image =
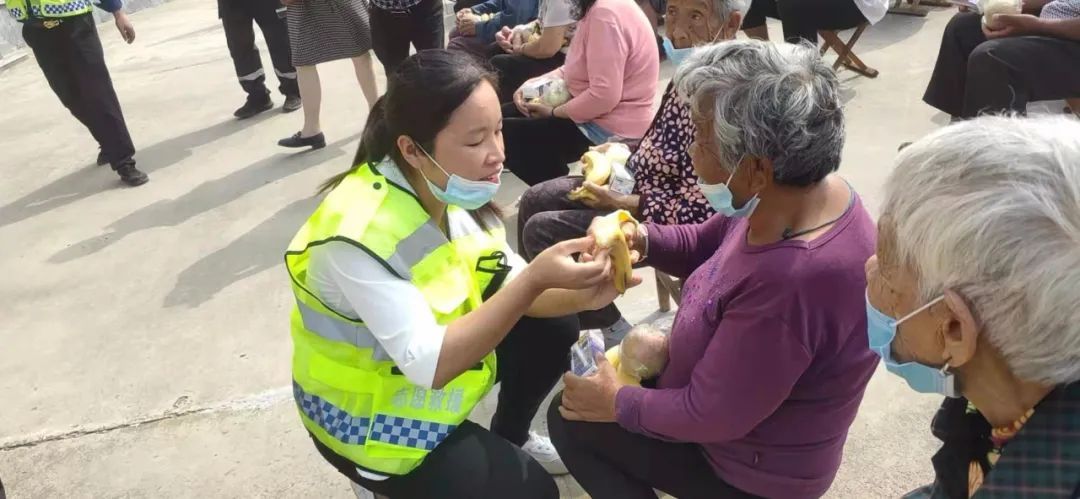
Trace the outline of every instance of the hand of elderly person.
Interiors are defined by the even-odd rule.
[[[994,22],[1001,28],[994,30],[991,29],[984,24],[982,28],[984,33],[988,39],[995,39],[1020,36],[1027,36],[1043,34],[1043,21],[1038,17],[1028,14],[998,14],[994,16]]]
[[[459,34],[466,36],[475,36],[476,32],[476,25],[479,20],[479,16],[470,12],[457,18],[457,27]]]
[[[531,117],[531,112],[526,103],[523,94],[523,89],[519,88],[513,95],[513,101],[516,107],[522,115],[527,117]]]
[[[619,381],[614,368],[602,352],[596,356],[597,370],[595,374],[585,377],[581,377],[569,372],[563,376],[565,387],[559,409],[560,414],[567,420],[572,421],[597,422],[614,422],[616,415],[616,397],[619,390],[625,385]]]
[[[547,117],[556,118],[555,108],[539,102],[524,102],[524,105],[528,111],[527,115],[534,117]]]
[[[625,209],[629,211],[636,211],[637,205],[637,196],[623,194],[613,191],[607,185],[598,185],[589,181],[585,181],[582,185],[593,197],[584,197],[579,200],[590,208],[598,210],[610,210]]]
[[[513,53],[514,49],[512,45],[513,30],[508,27],[503,27],[495,36],[495,42],[505,53]]]
[[[631,263],[635,264],[640,261],[644,255],[643,250],[647,249],[647,233],[644,224],[628,222],[624,222],[621,226],[631,257]],[[591,237],[595,240],[595,234],[597,225],[602,217],[595,217],[591,223],[587,233]],[[585,252],[582,256],[583,261],[587,258],[592,258],[598,256],[598,250],[594,247]]]

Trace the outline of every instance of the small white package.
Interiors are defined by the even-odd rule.
[[[604,341],[602,336],[599,331],[591,330],[581,334],[578,341],[573,344],[570,351],[571,370],[575,375],[583,377],[591,375],[597,372],[596,355],[600,354],[604,354]]]

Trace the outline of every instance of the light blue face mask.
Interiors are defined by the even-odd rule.
[[[947,371],[949,366],[947,364],[939,369],[914,362],[898,363],[892,356],[892,343],[895,338],[899,324],[925,310],[943,299],[944,296],[937,298],[897,320],[892,318],[875,308],[871,303],[867,294],[866,301],[869,347],[882,358],[888,370],[904,379],[913,390],[923,393],[935,393],[954,398],[959,397],[956,387],[955,376]]]
[[[429,159],[439,169],[448,177],[446,190],[441,189],[421,173],[433,195],[442,202],[460,207],[467,210],[475,210],[491,201],[499,188],[499,183],[469,180],[454,174],[448,173],[423,147],[417,146]]]
[[[720,184],[707,184],[698,176],[698,186],[702,193],[713,209],[722,214],[729,217],[747,218],[751,216],[760,202],[758,195],[756,194],[739,208],[735,208],[733,204],[733,195],[728,185],[734,176],[735,172],[733,171],[727,182]],[[735,166],[737,171],[738,165]]]
[[[672,40],[665,34],[662,38],[663,49],[667,57],[674,65],[678,66],[691,54],[695,47],[693,46],[680,49],[674,47]],[[710,43],[715,43],[720,37],[722,33],[718,32],[714,39]]]

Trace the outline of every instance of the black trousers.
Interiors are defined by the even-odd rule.
[[[128,129],[104,59],[103,51],[94,20],[90,13],[62,19],[60,24],[50,29],[38,22],[29,22],[23,25],[23,38],[32,50],[50,86],[61,102],[90,132],[99,145],[105,158],[114,169],[126,164],[134,164],[135,149]]]
[[[983,113],[997,113],[1005,111],[1025,112],[1027,104],[1032,101],[1080,97],[1080,42],[1037,36],[1012,37],[988,41],[981,29],[981,15],[973,13],[960,13],[951,19],[944,32],[935,68],[923,98],[926,103],[956,118],[971,118]]]
[[[531,118],[523,116],[513,103],[503,105],[503,136],[506,159],[504,165],[529,186],[569,174],[568,164],[579,160],[592,144],[572,120],[557,118]]]
[[[372,491],[397,499],[517,498],[530,499],[557,499],[559,494],[555,482],[539,463],[519,449],[527,440],[532,419],[559,378],[569,367],[568,353],[570,346],[578,337],[578,320],[571,316],[552,319],[539,319],[524,317],[514,326],[497,348],[497,375],[501,384],[496,411],[489,431],[474,423],[467,421],[454,430],[449,437],[437,446],[419,467],[407,475],[376,481],[360,477],[354,464],[315,441],[318,451],[346,477]]]
[[[547,73],[563,65],[566,56],[560,52],[547,59],[534,59],[523,55],[505,54],[494,55],[489,62],[497,72],[499,79],[499,93],[500,102],[504,104],[512,102],[514,93],[527,80]]]
[[[564,420],[558,411],[561,400],[560,393],[549,406],[548,417],[549,433],[564,463],[577,481],[593,499],[656,499],[655,488],[680,499],[753,499],[757,497],[731,486],[716,475],[699,445],[690,443],[675,443],[662,441],[627,431],[615,423],[598,423],[572,422]]]
[[[445,31],[443,23],[443,6],[441,0],[421,0],[418,4],[406,10],[400,11],[383,10],[373,2],[369,4],[369,9],[373,48],[376,56],[389,76],[409,55],[410,43],[418,52],[426,49],[445,48]]]
[[[785,42],[797,42],[800,38],[816,44],[818,40],[817,30],[837,30],[853,28],[867,20],[852,0],[753,0],[742,24],[742,28],[755,28],[764,25],[767,17],[781,20]]]
[[[286,96],[299,96],[296,71],[291,62],[291,52],[286,23],[283,17],[285,11],[278,0],[223,0],[220,4],[220,13],[230,54],[241,86],[251,99],[264,99],[269,93],[266,87],[264,70],[255,41],[253,22],[259,25],[267,44],[279,83],[279,91]]]

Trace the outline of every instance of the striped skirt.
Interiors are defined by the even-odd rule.
[[[288,7],[287,16],[288,30],[292,53],[293,66],[309,66],[330,61],[355,57],[362,55],[372,49],[371,33],[365,0],[302,0]]]

